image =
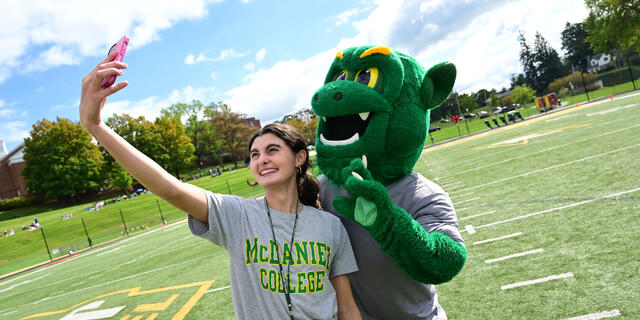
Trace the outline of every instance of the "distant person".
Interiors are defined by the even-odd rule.
[[[259,130],[249,142],[252,176],[265,190],[265,197],[261,199],[247,199],[229,195],[215,194],[191,184],[182,183],[152,160],[136,149],[102,122],[101,113],[107,97],[125,87],[125,81],[104,89],[100,83],[107,77],[121,74],[126,64],[114,61],[115,51],[83,78],[80,106],[80,119],[84,126],[115,159],[134,177],[155,194],[189,214],[188,224],[193,234],[204,237],[226,249],[229,253],[232,294],[237,319],[337,319],[362,319],[353,297],[348,274],[358,270],[347,233],[337,217],[318,209],[318,183],[307,170],[309,161],[305,143],[301,135],[292,127],[279,124],[270,124]]]

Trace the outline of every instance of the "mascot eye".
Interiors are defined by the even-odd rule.
[[[355,81],[362,84],[366,85],[372,88],[374,88],[378,79],[378,69],[374,67],[370,68],[361,70],[357,73]]]
[[[347,70],[343,70],[338,76],[335,81],[346,80],[348,73],[348,71]]]

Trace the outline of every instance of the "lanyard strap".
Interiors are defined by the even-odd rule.
[[[281,279],[282,284],[284,288],[285,296],[289,313],[290,319],[294,320],[293,315],[291,298],[290,293],[290,268],[291,262],[287,263],[287,271],[286,284],[282,265],[280,261],[279,250],[278,242],[277,242],[274,230],[272,219],[270,213],[270,211],[266,197],[264,199],[266,210],[268,216],[274,242],[275,242],[276,251]],[[295,230],[297,225],[298,217],[299,200],[297,200],[296,207],[294,225],[291,237],[290,248],[291,252],[293,245]],[[283,253],[283,260],[284,258],[284,251]]]

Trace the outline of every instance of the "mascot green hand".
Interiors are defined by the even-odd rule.
[[[460,237],[456,242],[444,232],[435,231],[429,232],[415,218],[417,214],[395,204],[396,200],[389,195],[387,188],[397,183],[405,183],[421,153],[427,135],[430,111],[444,101],[452,90],[456,74],[455,66],[450,63],[441,63],[426,71],[411,57],[384,47],[352,47],[337,53],[325,80],[325,85],[316,92],[312,99],[313,110],[319,117],[316,145],[318,166],[323,174],[333,185],[321,187],[321,200],[325,189],[340,187],[347,191],[348,195],[323,200],[323,205],[327,207],[328,202],[343,216],[356,222],[366,230],[386,254],[411,278],[424,284],[437,284],[451,280],[463,267],[467,253]],[[457,235],[457,221],[453,212],[454,228]],[[350,232],[352,242],[359,241]],[[445,196],[452,211],[450,200]],[[359,263],[361,271],[366,268]],[[409,194],[415,190],[405,190]],[[415,194],[423,192],[416,189]]]

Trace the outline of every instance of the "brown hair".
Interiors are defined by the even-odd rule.
[[[265,134],[269,133],[273,134],[283,140],[292,151],[296,154],[301,151],[305,151],[306,157],[305,162],[296,171],[296,179],[299,199],[303,204],[322,209],[318,200],[319,184],[315,178],[308,170],[310,164],[309,155],[307,150],[307,146],[301,134],[294,128],[286,124],[272,123],[260,128],[251,138],[248,145],[249,149],[251,148],[253,143],[256,138]]]

